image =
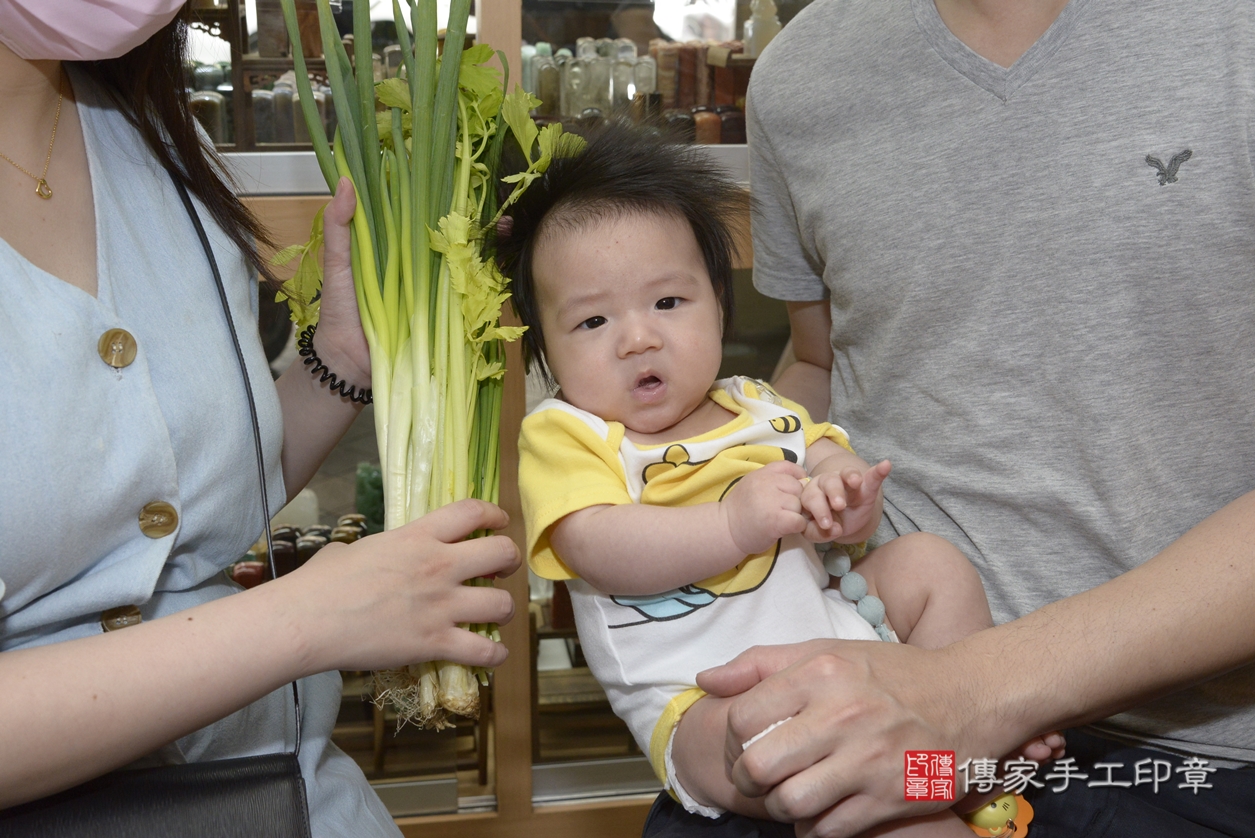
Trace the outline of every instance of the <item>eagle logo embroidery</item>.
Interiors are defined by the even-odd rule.
[[[1178,181],[1177,174],[1180,166],[1192,157],[1192,150],[1185,149],[1172,157],[1166,167],[1160,159],[1152,155],[1146,155],[1145,162],[1156,169],[1159,183],[1162,187]]]

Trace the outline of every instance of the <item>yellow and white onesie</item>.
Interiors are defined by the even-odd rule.
[[[825,436],[849,449],[846,432],[831,423],[812,423],[803,407],[782,398],[760,381],[739,377],[717,381],[708,397],[737,416],[722,427],[692,439],[641,447],[626,439],[622,423],[609,422],[557,399],[546,399],[525,418],[521,428],[519,480],[527,534],[529,566],[541,577],[567,581],[583,651],[593,674],[605,689],[615,713],[625,721],[660,778],[691,811],[719,814],[695,803],[675,785],[668,755],[674,728],[684,712],[704,694],[694,685],[697,672],[726,662],[754,645],[794,643],[817,638],[878,639],[874,630],[840,593],[827,587],[829,578],[812,544],[794,534],[722,574],[652,596],[613,596],[600,592],[576,576],[550,546],[550,528],[566,515],[595,505],[641,503],[675,507],[720,500],[740,477],[770,462],[787,459],[805,467],[806,446]]]

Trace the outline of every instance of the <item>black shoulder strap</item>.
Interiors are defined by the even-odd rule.
[[[232,316],[225,287],[207,234],[191,198],[177,174],[171,171],[170,176],[181,198],[187,212],[196,230],[215,281],[240,369],[251,418],[260,486],[261,503],[268,558],[272,578],[277,578],[270,524],[271,515],[268,500],[264,453],[255,399],[251,385],[246,362]],[[295,710],[295,742],[294,755],[299,755],[301,740],[301,714],[298,683],[293,680],[292,688]]]

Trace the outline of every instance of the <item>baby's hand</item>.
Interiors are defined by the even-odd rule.
[[[805,513],[809,519],[803,535],[812,542],[838,541],[844,536],[862,531],[876,514],[880,487],[891,470],[891,464],[886,459],[864,473],[853,467],[822,473],[813,477],[803,490],[800,500]]]
[[[1017,755],[1023,758],[1042,763],[1052,760],[1058,760],[1064,756],[1066,748],[1066,740],[1062,733],[1055,731],[1032,738],[1018,749]]]
[[[1005,772],[1007,761],[1011,759],[1028,759],[1039,764],[1063,758],[1066,751],[1066,739],[1060,731],[1052,731],[1032,738],[1010,753],[1003,761],[1002,768]],[[963,817],[979,809],[1007,791],[1004,787],[996,787],[989,791],[982,792],[974,789],[975,780],[969,780],[967,786],[970,790],[954,804],[953,809]]]
[[[732,540],[739,551],[746,555],[753,555],[768,549],[778,539],[787,534],[802,532],[807,523],[802,510],[801,496],[806,472],[794,462],[776,461],[746,475],[736,482],[719,505]]]

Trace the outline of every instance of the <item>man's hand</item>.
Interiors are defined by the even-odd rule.
[[[746,475],[737,482],[719,504],[723,519],[733,543],[744,555],[753,555],[767,550],[782,536],[803,531],[808,522],[802,512],[803,481],[807,476],[805,470],[795,463],[782,460],[768,464]]]
[[[874,522],[879,523],[881,512],[879,501],[880,487],[892,469],[890,461],[886,460],[864,471],[853,465],[836,470],[815,474],[803,490],[801,502],[809,520],[803,534],[809,541],[851,543],[851,536],[860,536]],[[853,542],[862,541],[863,537],[856,537]]]
[[[983,741],[977,734],[985,709],[970,670],[958,670],[948,650],[927,651],[899,644],[822,640],[788,646],[754,647],[724,666],[698,674],[698,685],[712,695],[735,698],[729,708],[725,756],[729,779],[744,796],[762,797],[774,820],[796,823],[798,836],[852,836],[886,820],[925,814],[948,806],[940,802],[907,802],[904,798],[904,752],[908,750],[955,750],[958,763],[968,758],[996,755],[999,743]],[[745,744],[773,724],[789,719],[746,748]]]

